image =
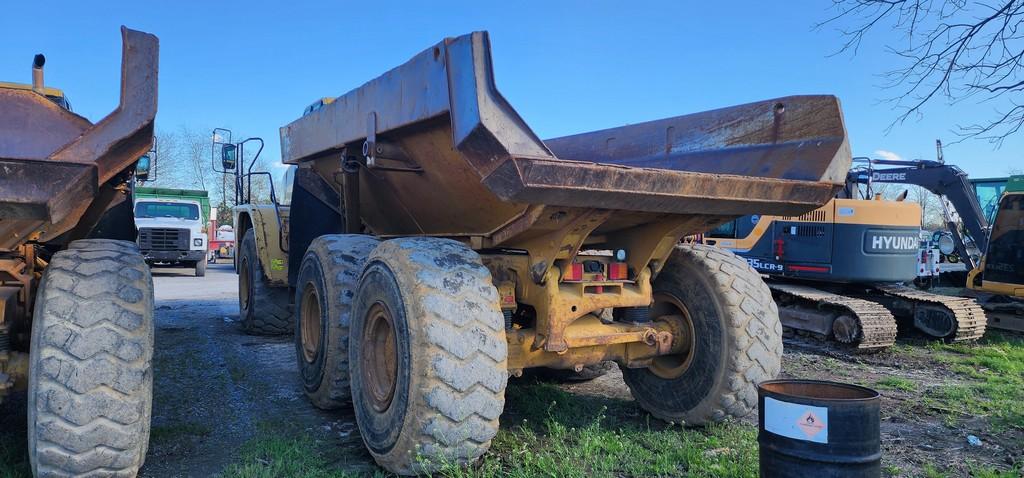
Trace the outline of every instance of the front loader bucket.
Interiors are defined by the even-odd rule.
[[[74,227],[104,186],[116,176],[129,169],[152,145],[153,127],[157,106],[158,41],[156,36],[122,27],[123,48],[120,103],[113,112],[94,125],[84,118],[62,108],[42,95],[26,89],[0,89],[0,170],[5,171],[0,176],[0,249],[10,249],[31,238],[37,239],[56,236]]]
[[[584,217],[582,210],[615,211],[589,220],[601,222],[594,234],[658,223],[669,217],[689,233],[702,232],[731,217],[749,214],[798,215],[826,203],[843,183],[850,164],[850,152],[838,99],[831,96],[794,96],[544,141],[540,140],[498,91],[494,83],[488,35],[480,32],[444,40],[405,63],[281,129],[283,162],[296,164],[341,153],[355,157],[367,146],[366,174],[360,174],[359,202],[362,219],[375,234],[388,235],[478,236],[481,247],[513,247],[541,235],[561,221]]]

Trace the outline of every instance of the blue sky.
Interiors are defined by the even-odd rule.
[[[47,54],[46,83],[65,89],[77,112],[95,122],[115,107],[119,88],[120,24],[157,34],[162,39],[158,129],[226,127],[267,139],[266,155],[279,162],[278,127],[298,117],[305,106],[318,97],[340,95],[400,63],[443,38],[477,30],[490,30],[498,87],[541,137],[553,137],[793,94],[835,93],[842,101],[854,155],[876,156],[890,152],[905,158],[934,158],[934,139],[953,142],[955,125],[985,120],[995,108],[990,103],[930,104],[923,119],[910,121],[885,132],[897,113],[879,100],[892,94],[880,88],[879,73],[899,65],[882,47],[897,40],[895,32],[879,30],[862,47],[859,54],[831,56],[842,40],[835,28],[813,29],[813,25],[829,16],[831,1],[643,2],[379,2],[142,2],[48,2],[44,11],[30,2],[8,4],[0,21],[0,80],[28,82],[32,54]],[[946,146],[946,158],[976,177],[1004,175],[1011,168],[1024,168],[1024,135],[1017,135],[997,150],[987,142],[974,140]]]

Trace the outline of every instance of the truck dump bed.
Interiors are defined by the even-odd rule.
[[[89,217],[93,222],[106,208],[125,196],[105,187],[111,179],[123,172],[151,147],[156,106],[158,40],[155,36],[122,27],[123,49],[120,102],[116,110],[96,124],[59,106],[40,94],[28,89],[0,89],[0,172],[0,250],[14,248],[30,240],[46,242],[77,226],[98,197],[103,201]]]
[[[476,248],[519,246],[565,225],[564,221],[599,222],[588,243],[600,243],[602,234],[669,221],[686,234],[703,232],[732,217],[748,214],[798,215],[826,203],[843,184],[851,159],[839,101],[833,96],[793,96],[543,141],[539,139],[495,88],[487,33],[478,32],[443,41],[398,67],[280,129],[283,162],[300,165],[331,156],[367,156],[359,188],[360,215],[369,229],[377,235],[425,235],[469,238]]]

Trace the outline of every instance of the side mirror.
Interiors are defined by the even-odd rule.
[[[135,176],[136,180],[141,181],[146,181],[149,177],[152,166],[152,162],[151,158],[148,154],[140,157],[137,161],[135,169]]]
[[[230,144],[224,144],[222,147],[222,168],[227,171],[236,169],[237,160],[237,149],[236,145]]]

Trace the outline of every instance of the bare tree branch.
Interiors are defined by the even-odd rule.
[[[204,190],[208,192],[212,205],[228,211],[236,205],[235,194],[234,175],[226,176],[217,172],[212,168],[210,128],[181,125],[177,129],[169,131],[163,130],[157,132],[157,155],[155,180],[145,184],[149,186]],[[270,182],[266,175],[255,175],[252,180],[252,201],[258,203],[270,203]],[[266,156],[259,156],[253,166],[252,171],[270,171],[270,162]],[[247,150],[245,160],[238,163],[248,165],[253,159],[254,151]],[[276,189],[277,195],[282,192]]]
[[[833,0],[834,14],[815,27],[836,26],[845,39],[836,53],[856,54],[866,37],[876,29],[890,29],[900,33],[900,40],[885,49],[905,62],[902,67],[881,73],[885,81],[882,87],[895,93],[886,100],[899,112],[889,129],[911,118],[919,118],[928,104],[941,101],[951,105],[970,98],[993,106],[992,117],[958,127],[959,142],[969,138],[984,139],[999,147],[1005,138],[1019,132],[1024,122],[1024,102],[1019,99],[1024,89],[1024,27],[1024,0]]]

